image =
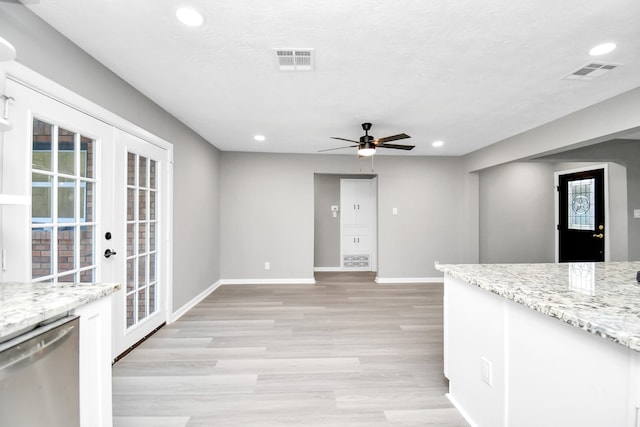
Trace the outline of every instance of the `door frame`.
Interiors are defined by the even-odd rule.
[[[174,149],[173,144],[159,137],[59,84],[15,61],[0,66],[0,78],[5,74],[7,80],[11,80],[106,124],[140,138],[149,143],[167,151],[166,184],[164,197],[166,201],[167,210],[165,218],[166,226],[166,235],[159,238],[164,245],[165,254],[164,258],[165,264],[166,285],[164,292],[163,299],[167,316],[167,323],[171,323],[174,319],[173,310],[173,208],[173,177]],[[9,118],[11,121],[11,107],[9,107]],[[4,86],[4,81],[0,81],[0,85]]]
[[[610,242],[608,229],[610,229],[609,200],[609,165],[605,163],[602,164],[596,164],[583,167],[559,171],[554,172],[554,185],[555,189],[559,189],[559,182],[560,176],[570,174],[603,169],[604,187],[604,213],[605,219],[604,224],[605,228],[604,239],[604,262],[610,261]],[[560,223],[559,212],[559,191],[554,191],[554,202],[555,236],[555,262],[559,263],[559,236],[560,232],[557,225]]]

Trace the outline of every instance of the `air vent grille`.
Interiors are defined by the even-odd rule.
[[[573,72],[562,78],[564,79],[575,80],[592,80],[603,75],[608,72],[620,66],[619,64],[609,64],[592,62],[585,65]]]
[[[279,69],[283,71],[312,71],[314,68],[314,49],[274,49]]]

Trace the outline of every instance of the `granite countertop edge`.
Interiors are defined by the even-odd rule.
[[[630,303],[634,298],[628,294],[629,290],[640,294],[640,287],[634,279],[620,284],[611,282],[612,290],[605,295],[586,295],[568,290],[566,277],[570,264],[553,264],[436,264],[434,268],[444,273],[548,316],[628,348],[640,353],[640,303]],[[544,292],[535,292],[537,276],[529,278],[524,275],[528,269],[536,271],[546,269],[550,272],[547,277],[552,279],[545,283],[538,283],[544,286]],[[628,265],[629,275],[640,268],[640,262],[627,263],[580,263],[593,265],[600,270],[612,265],[616,268]],[[620,294],[618,299],[610,297],[619,288]],[[516,274],[508,274],[509,269],[517,269]]]
[[[27,283],[0,283],[0,340],[4,341],[29,330],[44,322],[70,312],[79,307],[110,295],[121,289],[121,285],[117,283]]]

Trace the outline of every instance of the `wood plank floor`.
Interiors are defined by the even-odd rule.
[[[377,285],[373,273],[316,273],[317,285],[246,285],[222,286],[176,322],[165,327],[117,363],[113,371],[114,427],[295,426],[468,426],[446,398],[447,382],[442,373],[442,286],[430,284]]]

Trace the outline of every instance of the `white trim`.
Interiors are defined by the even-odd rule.
[[[596,164],[573,169],[554,172],[554,187],[555,193],[554,197],[555,239],[555,262],[559,263],[559,235],[560,233],[558,229],[559,219],[559,191],[557,191],[559,184],[559,177],[562,175],[588,171],[603,169],[604,181],[604,200],[605,204],[604,208],[605,222],[605,238],[604,236],[605,254],[604,261],[606,262],[610,261],[610,240],[606,231],[610,229],[609,196],[609,172],[608,163]]]
[[[445,393],[445,395],[448,399],[458,411],[470,426],[471,427],[477,427],[477,424],[474,423],[466,412],[453,396],[449,393]]]
[[[174,313],[170,313],[167,320],[167,325],[176,321],[212,293],[223,283],[219,280],[188,302],[181,307]]]
[[[314,278],[307,279],[303,278],[297,279],[221,279],[220,282],[223,285],[252,285],[285,284],[294,284],[314,285],[316,282]]]
[[[29,196],[16,195],[4,194],[0,194],[0,205],[24,205],[26,206],[31,205],[31,200]]]
[[[173,144],[127,120],[57,83],[17,62],[14,61],[6,66],[6,78],[22,85],[80,112],[119,129],[127,132],[159,147],[167,150],[172,149]]]
[[[442,284],[444,281],[444,277],[433,277],[411,278],[404,277],[400,278],[384,278],[376,277],[375,282],[379,284],[406,284],[410,283],[417,284]]]

